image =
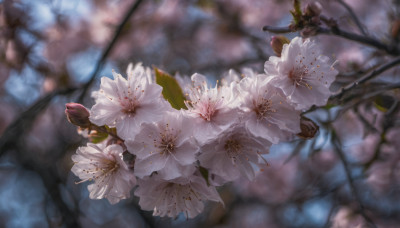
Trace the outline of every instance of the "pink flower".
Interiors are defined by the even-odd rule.
[[[136,196],[140,197],[139,204],[143,210],[154,210],[153,215],[162,217],[166,216],[171,217],[177,217],[182,211],[186,216],[188,218],[193,218],[202,212],[204,208],[204,201],[209,200],[223,203],[219,195],[214,186],[207,186],[206,181],[201,177],[193,175],[188,178],[178,178],[170,181],[166,181],[158,178],[157,175],[149,178],[138,180],[139,186],[135,193]]]
[[[74,161],[74,165],[72,168],[72,172],[81,179],[80,183],[94,180],[94,183],[88,186],[88,189],[90,193],[89,197],[92,199],[98,199],[107,198],[112,205],[118,202],[122,199],[130,198],[130,191],[136,184],[136,179],[131,170],[130,170],[122,159],[123,150],[121,146],[114,144],[106,147],[106,144],[96,144],[88,143],[88,147],[81,147],[77,149],[77,154],[72,156],[72,160]]]
[[[135,139],[126,141],[126,144],[129,151],[137,156],[135,164],[135,174],[140,178],[151,175],[155,170],[165,179],[172,179],[183,175],[190,171],[189,175],[193,173],[194,163],[197,160],[195,156],[199,149],[194,140],[192,134],[193,127],[190,121],[182,115],[179,111],[165,113],[163,120],[153,124],[143,124],[140,132],[136,135]]]
[[[264,75],[259,75],[254,77],[247,77],[242,80],[239,85],[240,96],[242,100],[241,103],[240,108],[243,112],[243,120],[245,127],[250,133],[256,137],[264,138],[274,144],[286,139],[294,133],[300,132],[300,112],[295,110],[288,102],[286,98],[279,89],[277,89],[271,85],[271,80]]]
[[[239,117],[238,110],[235,106],[235,100],[230,87],[220,87],[216,86],[213,88],[208,88],[205,76],[197,74],[192,75],[193,86],[188,94],[189,100],[185,102],[188,109],[185,113],[190,117],[191,117],[197,130],[194,132],[194,136],[199,143],[203,144],[213,139],[236,123]]]
[[[265,162],[261,156],[269,152],[270,143],[256,138],[248,134],[245,129],[238,127],[231,131],[227,132],[220,136],[212,142],[203,146],[201,149],[201,154],[199,157],[200,165],[210,170],[208,171],[228,181],[232,181],[243,175],[250,180],[254,179],[255,173],[252,164],[259,164],[260,162]]]
[[[127,80],[117,73],[113,72],[114,80],[104,77],[101,80],[100,91],[93,93],[96,103],[91,110],[90,120],[97,125],[107,125],[111,127],[116,127],[118,135],[125,139],[133,138],[138,132],[142,123],[149,123],[161,119],[165,111],[171,108],[168,102],[164,100],[161,94],[162,86],[148,82],[150,77],[143,67],[137,65],[130,74]]]
[[[314,105],[320,106],[325,105],[331,93],[329,87],[334,80],[338,72],[328,63],[329,58],[320,54],[320,49],[314,42],[309,39],[304,40],[300,37],[296,37],[288,44],[284,45],[280,58],[273,56],[265,63],[264,68],[268,76],[272,77],[271,84],[278,88],[282,89],[283,92],[295,106],[297,110],[307,109]]]

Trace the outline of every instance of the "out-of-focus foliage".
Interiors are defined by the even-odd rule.
[[[327,106],[310,110],[305,115],[319,126],[319,131],[313,139],[297,139],[293,142],[273,147],[266,158],[270,166],[259,173],[255,181],[241,180],[219,189],[226,208],[211,202],[200,216],[188,221],[183,215],[175,220],[153,217],[150,212],[140,210],[135,197],[112,206],[105,200],[89,200],[85,184],[74,184],[78,179],[70,171],[72,164],[71,156],[79,146],[85,145],[87,140],[76,133],[76,128],[69,124],[64,114],[64,103],[77,101],[85,88],[98,87],[99,78],[94,78],[94,85],[86,84],[104,52],[108,47],[125,15],[135,2],[134,0],[0,0],[0,203],[0,227],[326,227],[397,227],[400,222],[400,208],[399,99],[399,69],[395,64],[371,80],[353,87],[340,96],[330,99]],[[141,3],[122,29],[98,76],[111,76],[111,69],[121,72],[131,63],[141,62],[146,66],[155,66],[171,74],[190,75],[197,72],[208,76],[211,82],[218,79],[231,68],[237,70],[248,66],[262,73],[264,62],[274,53],[269,43],[274,34],[260,30],[264,25],[288,27],[292,19],[293,2],[289,0],[215,0],[148,0]],[[324,48],[323,53],[338,60],[336,67],[340,72],[331,90],[335,92],[399,58],[400,22],[400,2],[396,0],[321,0],[322,12],[317,18],[308,18],[313,27],[306,27],[284,36],[291,38],[299,34],[313,36]],[[335,28],[384,44],[380,46],[345,38]],[[94,103],[87,95],[82,102],[89,107]],[[318,26],[330,29],[334,32],[321,34]],[[301,1],[301,14],[309,1]]]

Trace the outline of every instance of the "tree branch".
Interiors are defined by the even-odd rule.
[[[86,94],[88,89],[93,82],[97,73],[101,69],[103,65],[105,60],[111,51],[115,44],[124,27],[128,20],[137,9],[144,0],[137,0],[132,6],[118,27],[114,36],[112,40],[104,52],[103,52],[102,56],[96,65],[95,71],[92,74],[90,80],[86,83],[80,88],[70,88],[58,90],[50,93],[45,96],[36,102],[29,108],[20,115],[13,123],[9,125],[0,139],[0,156],[3,154],[7,145],[11,145],[16,142],[20,135],[29,128],[36,118],[38,114],[47,107],[54,97],[61,95],[65,95],[70,94],[74,92],[79,89],[83,89],[79,99],[81,101]]]
[[[279,34],[282,33],[286,33],[295,32],[293,31],[288,27],[277,27],[269,26],[265,26],[261,29],[264,31],[266,31]]]
[[[332,130],[332,142],[335,151],[339,157],[343,165],[348,182],[352,193],[354,197],[358,204],[360,211],[360,213],[363,217],[372,227],[377,228],[377,227],[369,216],[365,213],[364,206],[361,201],[359,194],[355,185],[352,177],[351,172],[349,165],[341,148],[341,143],[334,130],[333,128]]]
[[[7,146],[12,146],[25,131],[30,128],[30,127],[36,118],[41,112],[43,110],[47,107],[54,97],[56,97],[60,95],[64,95],[69,94],[77,90],[79,88],[70,88],[66,89],[58,90],[48,94],[44,97],[39,100],[29,108],[25,111],[21,113],[19,117],[12,123],[7,127],[0,139],[0,156],[6,151]]]
[[[370,80],[400,63],[400,58],[397,58],[388,63],[383,65],[380,67],[374,70],[370,73],[353,82],[342,88],[331,96],[330,99],[335,98],[339,98],[339,99],[348,91]]]
[[[115,44],[123,28],[129,19],[143,1],[144,0],[137,0],[132,6],[119,26],[112,40],[102,55],[102,56],[96,65],[95,71],[93,72],[89,81],[80,87],[61,89],[50,93],[41,98],[32,105],[25,111],[18,116],[14,122],[7,127],[0,139],[0,156],[2,155],[10,148],[18,147],[19,141],[22,135],[29,129],[30,129],[37,117],[42,111],[46,109],[52,100],[59,95],[68,95],[82,88],[80,99],[82,99],[86,94],[88,89],[93,82],[97,73],[99,72],[108,56]],[[68,208],[62,200],[57,189],[57,182],[59,181],[59,177],[54,175],[50,177],[45,175],[45,169],[34,169],[42,178],[45,185],[54,202],[62,214],[66,227],[79,227],[79,225],[74,218],[73,212],[70,212]],[[35,165],[32,163],[31,168]]]
[[[345,31],[344,31],[337,27],[327,28],[322,27],[318,27],[316,31],[318,36],[318,34],[329,35],[334,35],[363,44],[382,50],[383,50],[387,53],[395,56],[400,55],[400,49],[395,46],[393,46],[387,45],[374,38]],[[275,33],[285,33],[296,32],[287,27],[282,27],[264,26],[262,31],[267,31]]]
[[[336,27],[332,28],[327,28],[319,27],[317,30],[317,34],[334,35],[350,40],[370,46],[378,49],[383,50],[388,54],[396,56],[400,54],[400,50],[394,46],[390,46],[383,43],[373,38],[366,36],[348,32],[340,29],[341,28]]]

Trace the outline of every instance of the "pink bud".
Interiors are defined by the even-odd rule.
[[[305,11],[305,15],[312,17],[317,16],[319,16],[321,14],[322,10],[323,9],[321,4],[318,2],[313,2],[309,4],[307,4]]]
[[[284,36],[273,36],[271,39],[271,40],[270,44],[273,50],[278,57],[282,56],[281,55],[282,49],[283,49],[283,45],[286,44],[290,43],[290,40]]]
[[[67,103],[65,113],[69,122],[75,125],[80,127],[85,128],[89,127],[91,123],[89,119],[89,112],[83,105],[76,103]]]

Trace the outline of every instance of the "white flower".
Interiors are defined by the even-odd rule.
[[[156,123],[143,124],[140,133],[136,135],[135,139],[126,141],[126,145],[129,151],[137,156],[135,164],[135,174],[140,178],[151,175],[155,170],[165,179],[172,179],[183,175],[187,172],[193,173],[193,170],[186,166],[193,165],[196,160],[195,156],[199,149],[194,140],[192,134],[193,127],[190,121],[182,115],[183,114],[179,111],[165,113],[163,120]]]
[[[130,170],[122,159],[122,154],[123,150],[121,146],[114,144],[106,147],[105,144],[94,144],[88,143],[88,147],[81,147],[77,149],[77,154],[72,156],[72,160],[74,161],[74,165],[72,168],[72,172],[81,179],[80,183],[93,180],[95,182],[87,187],[90,193],[89,197],[92,199],[98,199],[107,198],[112,205],[118,202],[122,199],[130,198],[130,190],[136,185],[136,179],[132,171]]]
[[[153,215],[162,217],[166,216],[171,217],[177,217],[182,211],[186,216],[188,218],[193,218],[204,210],[204,201],[209,200],[223,203],[219,195],[214,186],[207,186],[206,181],[201,177],[193,175],[188,178],[179,178],[171,181],[167,181],[160,179],[156,175],[149,178],[138,180],[139,186],[135,193],[136,196],[140,197],[139,204],[143,210],[153,210]]]
[[[244,176],[250,180],[254,179],[255,173],[252,164],[258,164],[265,161],[261,155],[268,153],[271,144],[264,140],[255,138],[247,133],[246,130],[241,127],[237,127],[231,131],[225,133],[210,143],[205,145],[201,148],[201,152],[199,159],[201,165],[209,170],[209,172],[215,174],[229,182],[239,178],[240,176]]]
[[[194,131],[194,136],[201,145],[213,139],[236,123],[239,117],[237,108],[236,107],[236,101],[231,87],[220,87],[216,86],[213,88],[208,88],[205,76],[197,74],[192,75],[193,86],[188,94],[189,100],[184,102],[188,109],[186,112],[193,120],[197,130]]]
[[[307,109],[314,105],[320,106],[326,104],[327,100],[331,94],[329,87],[334,80],[338,72],[328,63],[329,59],[328,57],[321,55],[319,47],[314,42],[309,39],[304,40],[299,37],[295,37],[289,44],[284,44],[281,57],[271,56],[264,66],[266,74],[274,78],[270,81],[274,86],[282,89],[284,93],[295,106],[299,110]]]
[[[287,100],[280,90],[277,89],[270,84],[270,79],[265,75],[259,75],[254,77],[247,77],[243,79],[239,85],[240,96],[242,100],[240,108],[243,112],[243,121],[247,130],[254,136],[266,139],[274,144],[286,139],[294,133],[300,132],[300,112],[295,110],[287,101]]]
[[[142,66],[138,65],[129,73],[128,81],[119,74],[113,72],[114,80],[104,77],[101,80],[100,91],[94,93],[94,98],[96,99],[96,103],[91,110],[90,120],[97,125],[106,125],[117,128],[117,134],[121,137],[125,139],[133,138],[138,133],[140,125],[143,123],[156,121],[162,118],[164,112],[171,108],[168,102],[164,100],[161,94],[162,87],[156,84],[149,83],[148,75]]]

